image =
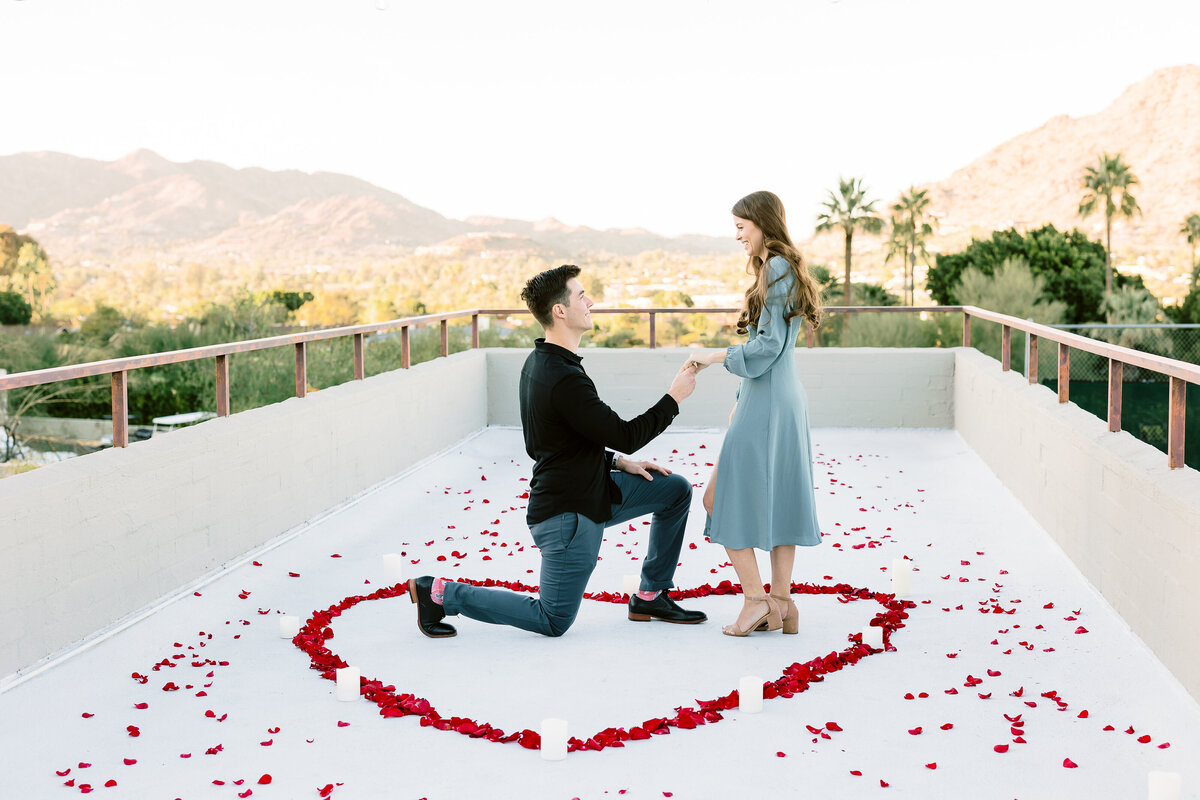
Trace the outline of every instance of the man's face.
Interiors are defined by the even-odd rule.
[[[591,331],[593,326],[590,316],[590,309],[594,302],[587,297],[584,288],[577,278],[571,278],[567,283],[568,297],[565,303],[556,304],[555,309],[561,308],[565,315],[555,323],[569,330],[583,332]]]

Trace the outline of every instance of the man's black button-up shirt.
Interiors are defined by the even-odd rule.
[[[610,474],[614,457],[606,448],[632,454],[667,428],[680,411],[673,397],[665,393],[653,407],[629,421],[623,420],[599,398],[595,386],[581,365],[581,356],[538,338],[522,369],[519,388],[521,418],[527,452],[534,462],[526,520],[532,525],[564,512],[581,513],[596,523],[609,521],[613,504],[621,501],[620,491]]]

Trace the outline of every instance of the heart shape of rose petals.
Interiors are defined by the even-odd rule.
[[[444,717],[427,699],[396,691],[395,687],[365,676],[360,679],[360,694],[379,706],[382,717],[419,716],[421,725],[500,743],[517,742],[527,749],[540,749],[540,733],[529,729],[508,733],[485,722],[454,716]],[[672,728],[691,729],[723,719],[722,712],[739,707],[738,690],[724,696],[698,703],[698,708],[678,708],[674,716],[650,719],[631,727],[609,727],[585,739],[573,737],[568,740],[568,752],[626,746],[625,742],[643,740],[670,733]],[[323,611],[315,611],[292,641],[310,657],[311,668],[320,671],[323,678],[336,682],[336,670],[349,665],[325,645],[333,637],[332,620],[362,602],[407,595],[408,581],[389,587],[384,587],[368,595],[351,596]],[[861,633],[848,634],[848,648],[784,667],[781,676],[764,684],[763,699],[789,698],[808,689],[813,682],[880,652],[862,644]],[[896,598],[894,594],[853,587],[847,584],[820,585],[792,583],[792,594],[838,595],[840,601],[876,600],[883,608],[870,623],[883,629],[884,649],[893,650],[891,635],[904,625],[913,602]],[[715,586],[707,585],[668,592],[674,600],[742,593],[741,586],[725,580]],[[537,593],[538,587],[511,581],[461,579],[457,582],[484,587],[500,587],[519,592]],[[584,594],[586,600],[625,604],[630,597],[622,593],[600,592]]]

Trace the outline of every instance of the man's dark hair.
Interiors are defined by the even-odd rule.
[[[581,273],[581,269],[574,265],[563,265],[540,273],[528,279],[521,293],[521,297],[537,321],[547,331],[553,324],[552,310],[554,305],[561,303],[569,305],[570,300],[567,282]]]

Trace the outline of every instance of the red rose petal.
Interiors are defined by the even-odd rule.
[[[781,751],[777,751],[776,754],[777,757],[786,757],[786,753]]]
[[[908,732],[911,735],[918,735],[922,733],[922,727],[919,726],[913,729],[909,729]]]
[[[1158,749],[1166,749],[1170,747],[1170,743],[1169,742],[1165,742],[1157,746]]]
[[[148,703],[139,703],[135,704],[135,708],[140,710],[144,710],[148,708]]]
[[[94,713],[85,712],[81,714],[82,718],[86,719],[94,717]]]
[[[937,763],[935,762],[932,762],[925,764],[925,767],[929,769],[933,770],[937,769]]]
[[[110,779],[104,783],[104,787],[109,788],[115,787],[118,785],[116,779]]]
[[[1000,744],[993,747],[994,752],[1002,754],[1007,752],[1010,746],[1006,744]]]
[[[825,722],[825,728],[830,731],[839,732],[843,730],[836,722]]]
[[[1144,735],[1138,738],[1138,742],[1145,744],[1151,742],[1151,736],[1147,735]]]
[[[129,758],[124,758],[123,760],[125,765],[128,766],[136,764],[138,760]]]
[[[1089,713],[1086,709],[1082,711],[1081,711],[1078,716],[1077,718],[1084,719],[1088,718],[1089,714]]]
[[[850,770],[850,774],[852,775],[861,777],[863,773],[859,770]]]
[[[885,781],[881,779],[880,779],[879,783],[880,783],[881,788],[886,788],[890,785]]]
[[[239,798],[247,798],[253,794],[253,789],[248,789],[243,792],[239,792],[238,795]]]
[[[949,730],[953,728],[954,727],[952,723],[946,723],[940,726],[941,730]]]
[[[258,785],[266,785],[272,783],[272,776],[269,774],[263,774],[258,780]]]
[[[1076,768],[1079,766],[1069,758],[1065,758],[1063,762],[1063,768]]]
[[[346,727],[350,725],[350,723],[342,721],[338,721],[337,724],[338,727]]]

